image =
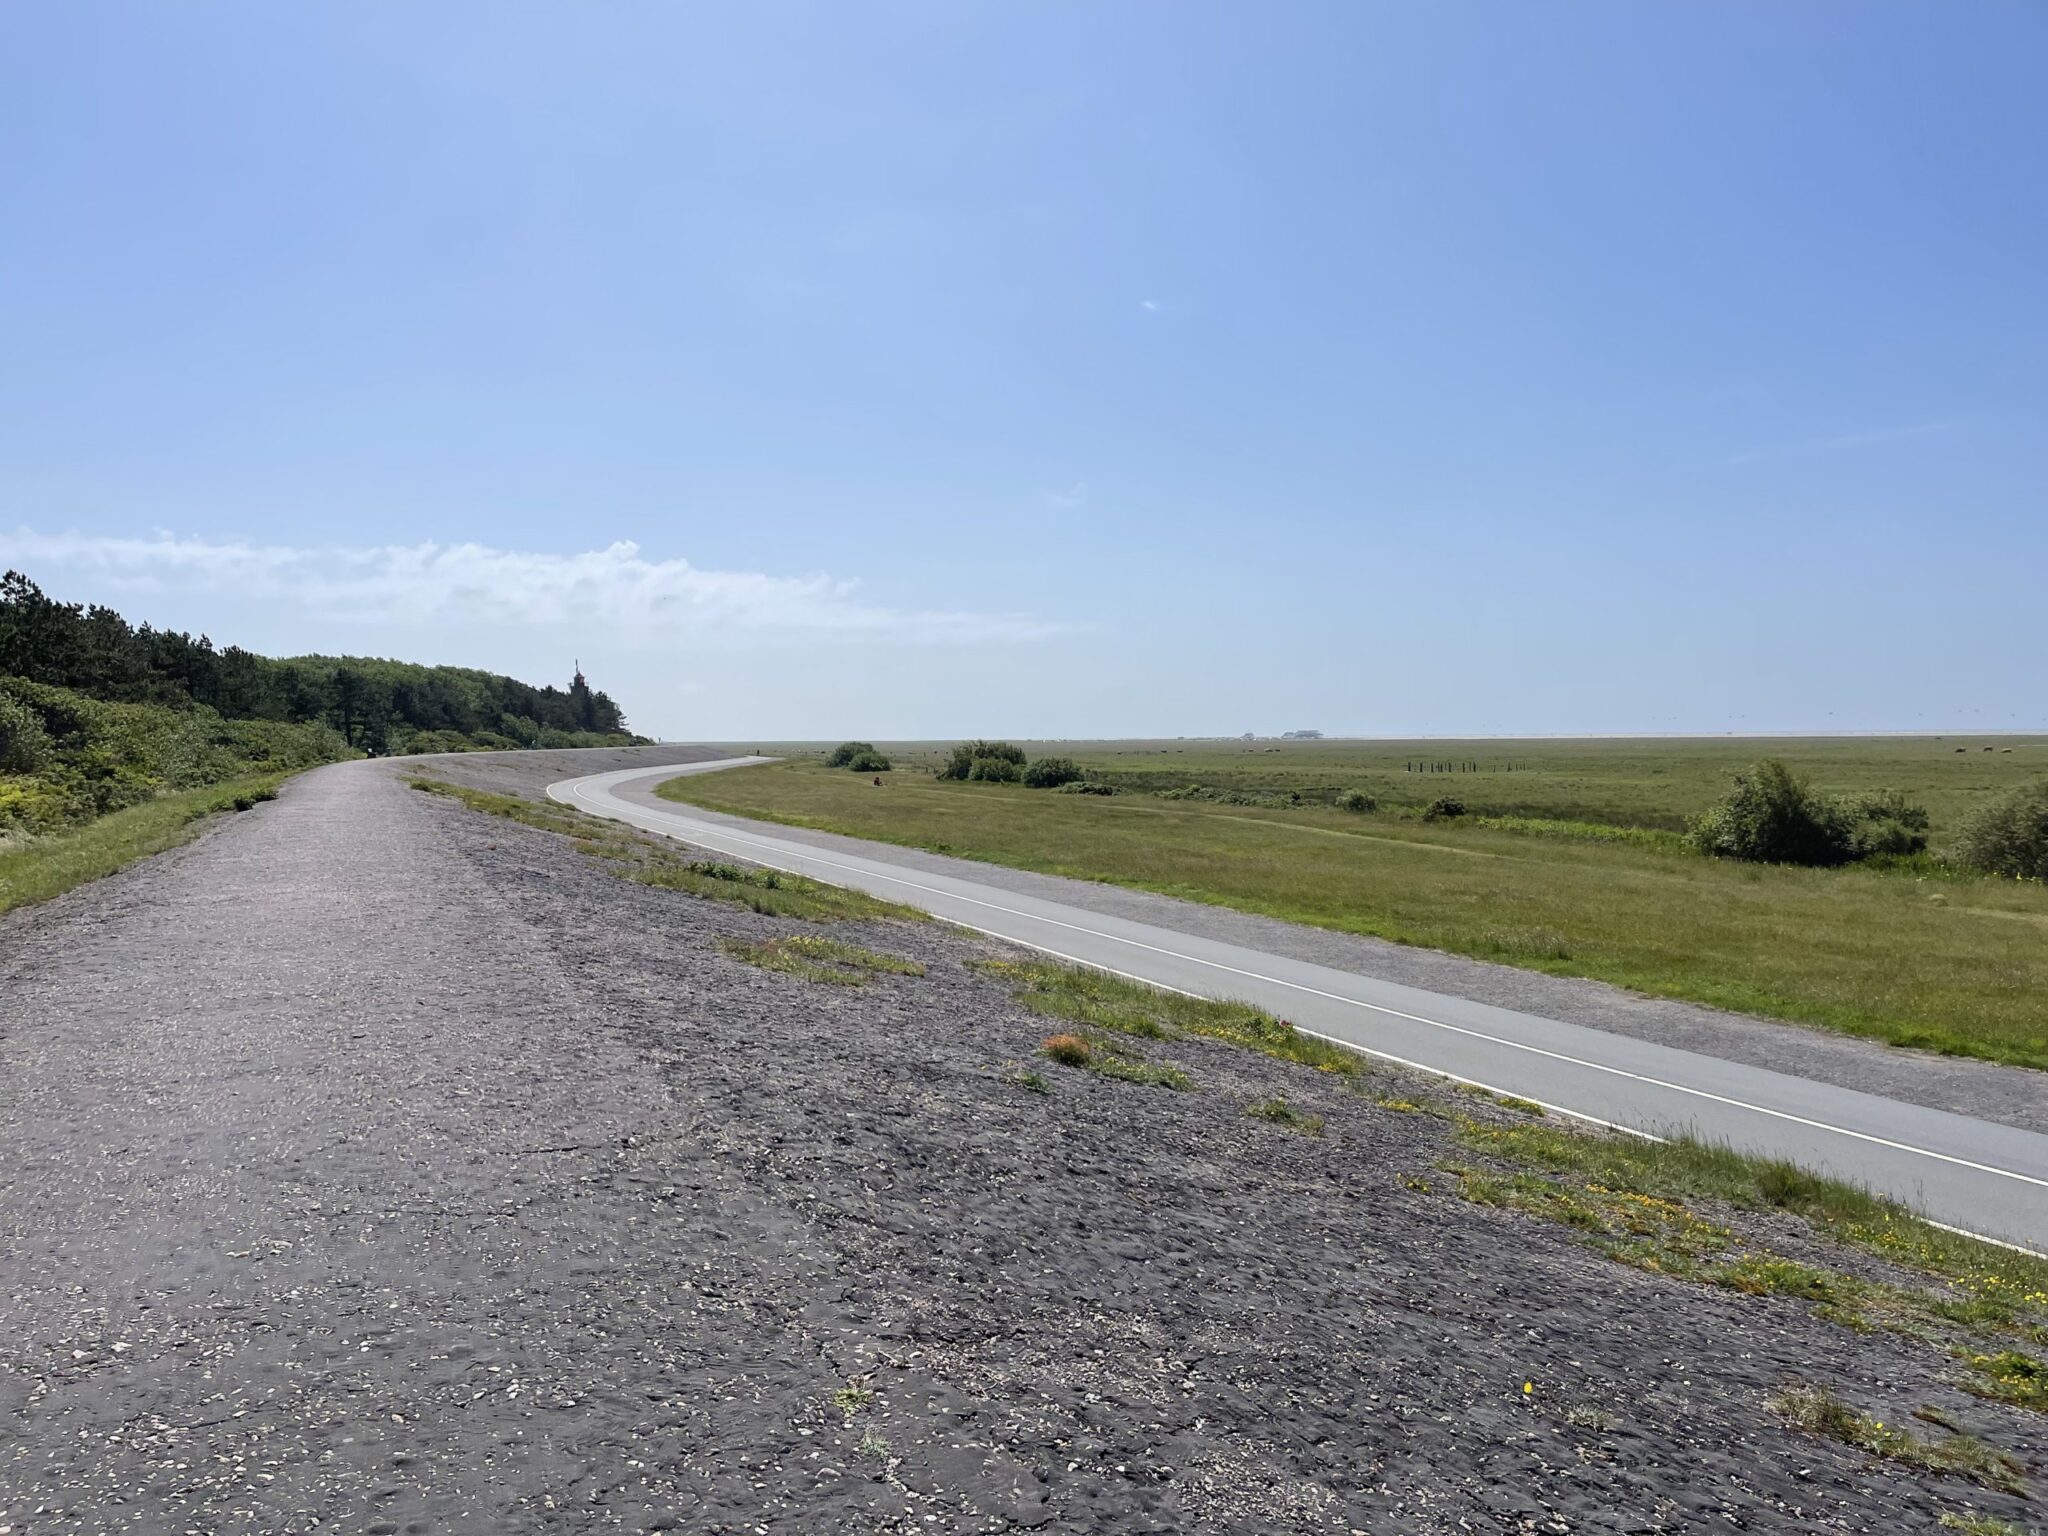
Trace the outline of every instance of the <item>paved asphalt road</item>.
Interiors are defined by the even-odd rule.
[[[1248,1000],[1323,1035],[1372,1054],[1536,1101],[1555,1111],[1651,1135],[1692,1134],[1862,1183],[1957,1229],[2048,1251],[2048,1136],[1522,1012],[1426,991],[1009,890],[988,882],[986,866],[920,855],[912,867],[902,849],[697,812],[654,797],[653,786],[669,777],[769,761],[751,757],[607,772],[553,784],[551,798],[716,852],[862,890],[1051,954],[1191,993]]]

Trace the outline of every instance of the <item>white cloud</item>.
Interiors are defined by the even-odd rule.
[[[1160,312],[1162,308],[1161,304],[1156,301],[1148,299],[1141,299],[1138,306],[1145,311],[1155,313]]]
[[[1086,507],[1091,496],[1087,482],[1076,482],[1063,491],[1052,491],[1045,493],[1043,500],[1046,508],[1051,511],[1073,511]]]
[[[1044,638],[1072,627],[1023,615],[892,608],[859,600],[855,582],[820,574],[796,577],[701,569],[682,559],[650,560],[630,541],[572,554],[507,551],[472,543],[309,548],[212,542],[164,533],[144,539],[18,530],[0,533],[0,567],[20,567],[33,576],[56,568],[91,576],[106,589],[160,591],[197,589],[290,600],[311,619],[437,625],[590,623],[663,634],[697,631],[839,635],[909,642],[1014,641]]]

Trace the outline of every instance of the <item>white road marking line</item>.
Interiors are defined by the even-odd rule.
[[[1813,1129],[2048,1189],[2048,1179],[1975,1161],[1656,1078],[1373,1003],[1114,934],[949,891],[868,868],[806,853],[795,855],[798,859],[1016,917],[1122,944],[1170,958],[1422,1024],[1450,1032]],[[758,849],[779,849],[789,845],[765,841],[678,815],[635,807],[613,800],[612,804]],[[581,801],[586,799],[580,780],[564,786]],[[805,872],[759,860],[795,874]]]

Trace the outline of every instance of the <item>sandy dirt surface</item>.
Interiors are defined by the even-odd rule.
[[[925,963],[929,974],[838,989],[740,964],[716,945],[802,926],[627,881],[559,839],[410,790],[389,766],[322,768],[192,846],[0,923],[0,1212],[8,1327],[0,1338],[0,1528],[39,1532],[1377,1532],[1920,1531],[1968,1505],[2019,1518],[2031,1505],[1783,1429],[1764,1405],[1793,1376],[1822,1383],[1891,1422],[1928,1403],[2007,1448],[2039,1447],[2038,1419],[1957,1392],[1943,1356],[1888,1333],[1854,1334],[1791,1300],[1711,1291],[1614,1265],[1557,1228],[1428,1189],[1446,1130],[1294,1067],[1201,1040],[1157,1047],[1196,1079],[1185,1094],[1045,1066],[1050,1094],[1011,1081],[1048,1028],[966,963],[992,946],[935,924],[865,923],[838,934]],[[1245,1117],[1247,1105],[1276,1094],[1327,1117],[1320,1139]]]

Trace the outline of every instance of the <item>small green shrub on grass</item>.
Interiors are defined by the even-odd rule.
[[[967,778],[973,782],[1016,783],[1022,779],[1023,771],[1017,764],[1006,758],[984,757],[973,760]]]
[[[1904,859],[1926,852],[1930,818],[1926,809],[1909,801],[1903,793],[1893,790],[1844,802],[1850,818],[1849,851],[1851,862],[1872,859]]]
[[[1467,808],[1462,800],[1454,796],[1441,796],[1431,801],[1424,809],[1423,820],[1432,823],[1459,818],[1467,815]]]
[[[1057,793],[1099,796],[1114,796],[1120,792],[1114,785],[1096,781],[1080,780],[1058,786]]]
[[[1828,800],[1781,762],[1766,759],[1736,778],[1732,793],[1691,822],[1688,835],[1697,850],[1711,856],[1751,862],[1831,867],[1879,856],[1906,857],[1926,850],[1928,813],[1894,790],[1850,800]]]
[[[1023,783],[1030,788],[1058,788],[1082,779],[1082,771],[1072,758],[1064,757],[1043,757],[1030,762],[1023,772]]]
[[[2048,779],[2012,792],[1980,811],[1964,825],[1954,855],[1962,866],[1980,873],[2038,881],[2048,881]]]
[[[871,742],[849,741],[838,745],[825,759],[825,766],[832,768],[845,768],[850,766],[856,757],[867,755],[879,755]]]
[[[854,755],[846,765],[853,773],[875,773],[892,771],[892,761],[880,752],[870,749]]]
[[[1376,797],[1364,791],[1355,789],[1346,792],[1339,796],[1336,802],[1339,809],[1354,813],[1368,813],[1378,810],[1378,802]]]
[[[828,938],[807,935],[779,937],[760,941],[719,938],[719,947],[727,954],[747,964],[825,984],[849,986],[863,986],[876,974],[923,976],[927,971],[921,963]]]
[[[975,740],[958,744],[950,752],[946,762],[934,773],[937,778],[958,781],[978,780],[994,782],[1014,782],[1021,777],[1026,760],[1023,750],[1011,743]],[[1006,764],[1016,771],[1005,777],[1002,769],[986,766],[997,763]]]

